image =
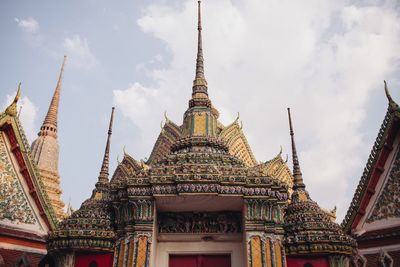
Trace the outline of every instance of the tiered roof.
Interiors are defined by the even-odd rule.
[[[82,250],[113,251],[115,240],[115,235],[112,223],[110,185],[108,180],[109,158],[109,153],[113,122],[114,108],[112,108],[107,141],[103,160],[98,180],[90,198],[85,201],[77,211],[73,212],[71,216],[61,222],[56,230],[49,234],[49,239],[48,246],[49,250],[75,249]]]
[[[297,154],[294,138],[294,134],[291,120],[290,109],[288,109],[290,130],[292,146],[293,168],[294,181],[291,201],[287,208],[285,215],[285,249],[288,256],[293,256],[319,254],[331,253],[338,254],[350,255],[354,254],[356,245],[355,240],[349,236],[345,234],[339,225],[331,220],[328,214],[320,208],[318,204],[311,199],[304,183]]]

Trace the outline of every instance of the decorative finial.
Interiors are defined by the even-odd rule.
[[[66,211],[66,215],[69,216],[73,215],[72,214],[71,202],[71,198],[70,196]]]
[[[240,113],[238,111],[237,116],[235,120],[235,123],[238,122],[240,117]]]
[[[164,112],[164,117],[166,121],[167,124],[169,121],[170,121],[168,117],[167,116],[167,111]]]
[[[109,167],[109,156],[110,144],[112,132],[113,120],[115,107],[112,107],[112,110],[109,125],[108,134],[105,151],[103,160],[100,173],[99,176],[98,183],[105,184],[103,183],[108,183]]]
[[[14,117],[17,116],[17,103],[20,97],[20,92],[21,82],[19,82],[17,92],[15,97],[12,103],[6,108],[5,113],[9,115]]]
[[[279,157],[282,153],[283,149],[282,145],[280,145],[280,148]]]
[[[126,147],[124,144],[123,149],[124,157],[128,155],[126,151]]]
[[[386,96],[389,102],[389,107],[394,110],[399,108],[398,104],[393,100],[390,94],[387,84],[387,83],[384,79],[384,87]]]
[[[41,130],[48,129],[49,128],[45,126],[51,126],[55,129],[52,130],[55,132],[57,131],[58,106],[59,107],[60,94],[63,76],[64,70],[65,65],[67,57],[65,55],[64,57],[56,87],[53,96],[47,113],[45,118]]]
[[[198,46],[197,51],[196,66],[196,70],[195,79],[193,83],[193,93],[200,92],[207,94],[207,83],[204,74],[204,62],[202,46],[202,33],[201,12],[201,1],[198,1],[198,24],[197,28],[198,32]]]
[[[294,182],[293,189],[295,190],[299,188],[304,189],[305,187],[303,180],[299,162],[296,149],[294,138],[294,134],[292,122],[291,117],[290,108],[287,108],[288,112],[289,123],[292,149],[293,170]]]

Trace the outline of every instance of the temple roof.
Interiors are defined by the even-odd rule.
[[[293,177],[291,172],[287,165],[287,158],[284,160],[282,157],[282,149],[277,156],[276,156],[272,159],[254,166],[249,169],[249,172],[256,172],[263,175],[264,176],[274,177],[280,180],[288,186],[289,195],[291,195],[293,186]]]
[[[17,103],[20,97],[20,84],[19,84],[16,96],[11,104],[7,107],[5,111],[0,113],[0,129],[2,148],[0,167],[5,178],[4,184],[0,184],[0,188],[7,192],[0,192],[0,198],[3,204],[0,210],[1,217],[0,220],[5,219],[9,220],[13,225],[13,227],[21,228],[25,225],[33,224],[37,221],[41,226],[43,233],[56,227],[57,221],[55,213],[43,184],[42,178],[33,159],[29,145],[22,126],[17,115]],[[25,183],[29,191],[25,193],[25,187],[21,185]],[[8,197],[12,197],[12,201],[9,203]]]
[[[351,233],[351,230],[365,214],[365,209],[371,197],[375,192],[375,186],[378,182],[373,180],[378,179],[381,175],[384,169],[384,165],[388,155],[388,150],[391,150],[396,134],[400,126],[400,106],[392,99],[385,80],[384,85],[386,96],[388,100],[388,104],[387,111],[369,156],[361,178],[355,192],[349,208],[345,217],[341,225],[347,233]]]
[[[225,141],[229,148],[229,152],[233,155],[241,159],[247,167],[252,167],[258,164],[244,134],[242,129],[242,125],[239,122],[239,115],[232,124],[222,128],[218,135],[221,139]]]
[[[177,125],[166,117],[166,121],[163,126],[151,153],[148,161],[146,162],[151,165],[160,160],[165,156],[171,152],[171,147],[174,142],[178,139],[182,137],[182,131],[181,126]]]
[[[181,125],[174,123],[165,116],[166,121],[163,126],[147,162],[139,164],[134,160],[127,157],[118,166],[112,180],[113,187],[121,187],[125,182],[134,198],[135,187],[147,188],[136,192],[140,194],[165,194],[197,193],[240,194],[253,194],[252,189],[247,193],[245,186],[262,187],[274,191],[282,193],[282,197],[287,197],[287,190],[292,187],[292,177],[290,171],[280,155],[269,161],[262,163],[257,162],[242,130],[242,126],[239,122],[239,116],[232,123],[227,126],[218,121],[219,112],[211,103],[208,93],[208,86],[204,72],[204,60],[202,44],[202,33],[200,1],[198,1],[198,20],[197,27],[198,35],[195,78],[193,82],[192,95]],[[262,191],[256,190],[258,195]]]
[[[294,180],[292,197],[285,214],[285,222],[284,226],[285,232],[285,248],[287,255],[291,256],[296,255],[333,253],[338,254],[346,254],[350,255],[354,253],[356,245],[355,240],[345,234],[339,225],[333,222],[328,214],[320,208],[318,204],[311,199],[304,183],[297,154],[294,138],[294,134],[290,114],[290,110],[288,108],[290,131],[292,146],[293,168]]]

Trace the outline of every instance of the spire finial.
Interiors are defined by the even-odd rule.
[[[193,83],[193,93],[200,92],[206,93],[207,95],[207,83],[204,74],[204,62],[202,44],[202,34],[201,13],[201,1],[198,1],[198,24],[197,28],[198,32],[198,45],[197,49],[196,68],[196,72],[195,79]]]
[[[384,80],[384,86],[386,97],[388,98],[389,102],[393,102],[393,100],[388,89],[386,80]]]
[[[55,129],[52,130],[55,132],[57,131],[57,124],[58,110],[62,81],[66,59],[68,57],[64,56],[64,58],[60,72],[56,87],[49,107],[48,111],[44,120],[42,128],[46,126],[51,126]]]
[[[293,189],[295,190],[299,188],[300,188],[304,189],[305,187],[303,180],[299,162],[296,149],[294,138],[294,134],[291,117],[290,108],[287,108],[288,112],[289,123],[291,140],[292,149],[293,169],[294,182]]]
[[[399,108],[398,104],[394,101],[390,94],[387,84],[387,83],[384,79],[384,87],[386,96],[389,102],[389,107],[393,110],[395,110]]]
[[[98,182],[104,184],[104,183],[108,183],[109,169],[109,154],[112,131],[113,121],[115,107],[112,107],[112,110],[109,123],[108,135],[105,149],[104,156],[100,172]]]
[[[17,103],[20,97],[20,92],[21,82],[19,82],[17,92],[15,97],[12,103],[6,108],[5,113],[9,115],[14,117],[17,116]]]

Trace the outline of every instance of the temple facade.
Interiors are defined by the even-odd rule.
[[[293,171],[289,169],[281,151],[271,160],[264,162],[257,161],[247,141],[238,118],[228,125],[223,125],[219,120],[219,112],[210,99],[203,57],[201,12],[199,0],[197,28],[197,52],[192,93],[181,123],[175,123],[167,118],[147,161],[139,161],[124,151],[124,158],[110,175],[109,157],[115,108],[111,110],[103,159],[97,181],[89,198],[73,214],[65,214],[61,197],[60,176],[58,170],[59,147],[57,137],[58,110],[65,60],[46,116],[37,138],[29,148],[17,115],[17,105],[19,90],[15,99],[0,116],[0,266],[122,267],[347,267],[398,266],[400,254],[399,176],[400,108],[392,99],[385,84],[389,104],[387,113],[346,217],[341,226],[335,222],[335,212],[323,209],[313,200],[306,188],[306,175],[302,173],[297,153],[291,112],[288,108],[289,130],[292,148]]]
[[[355,240],[343,232],[339,225],[332,221],[332,214],[321,209],[310,197],[304,185],[296,152],[292,126],[290,122],[292,137],[294,169],[292,174],[280,153],[268,162],[257,162],[237,120],[225,127],[219,120],[219,112],[212,104],[204,71],[200,1],[198,11],[198,40],[195,75],[192,87],[192,96],[184,113],[182,123],[175,123],[167,119],[155,144],[148,161],[138,161],[126,153],[109,181],[108,161],[114,109],[111,116],[104,158],[98,180],[90,198],[85,201],[80,208],[58,225],[57,229],[49,234],[48,243],[49,255],[61,266],[104,266],[211,267],[314,266],[349,266],[356,252]]]

